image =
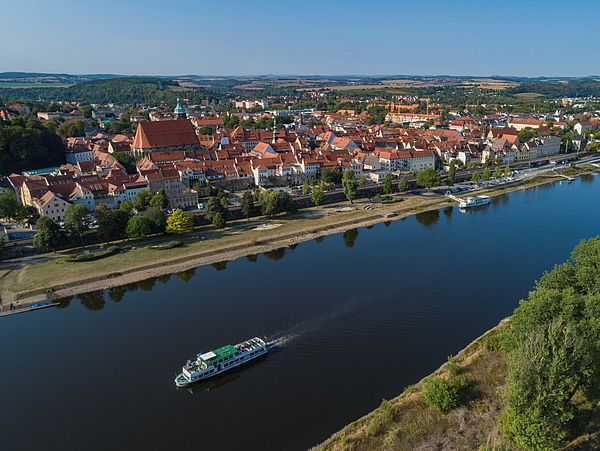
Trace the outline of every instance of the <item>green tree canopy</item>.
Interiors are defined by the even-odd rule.
[[[163,209],[168,207],[168,202],[165,191],[162,187],[157,193],[153,195],[150,201],[150,205],[153,207],[160,208],[158,209]]]
[[[390,194],[393,192],[392,179],[391,173],[387,172],[384,178],[383,188],[383,192],[386,194]]]
[[[72,242],[80,241],[83,249],[83,241],[89,230],[90,219],[89,218],[90,211],[84,204],[74,204],[68,206],[64,214],[64,219],[65,227]]]
[[[33,245],[39,248],[50,249],[53,251],[64,241],[64,235],[61,231],[60,226],[49,217],[47,216],[41,216],[36,223],[36,230],[37,232],[33,240]],[[0,236],[0,241],[4,242],[4,241]]]
[[[346,179],[342,181],[343,191],[347,198],[353,204],[353,200],[356,196],[357,188],[357,184],[356,180],[354,178],[350,179]]]
[[[151,228],[149,220],[142,216],[136,215],[129,219],[126,230],[126,234],[128,238],[133,239],[143,239],[151,233]]]
[[[277,192],[270,190],[262,190],[259,197],[262,208],[262,213],[267,216],[271,217],[279,213],[279,206],[280,208],[279,199],[279,195]]]
[[[242,213],[248,220],[250,215],[252,215],[254,211],[254,200],[251,191],[245,191],[242,196],[241,203],[240,201],[240,206]]]
[[[136,198],[133,203],[136,210],[141,211],[145,210],[147,206],[149,206],[153,198],[152,192],[148,189],[144,189],[139,191]]]
[[[0,195],[0,218],[15,219],[19,211],[19,204],[15,195],[12,191],[8,191]]]
[[[312,192],[312,201],[314,204],[316,206],[320,205],[324,200],[324,193],[322,189],[318,186],[315,186]]]
[[[152,233],[164,233],[166,229],[166,216],[164,212],[159,208],[154,206],[147,211],[144,217],[148,220],[151,228]]]
[[[511,168],[507,165],[505,169],[504,168],[504,172],[505,176],[510,177],[512,174]]]
[[[223,205],[219,199],[215,197],[211,197],[207,203],[204,209],[205,217],[208,220],[212,222],[215,214],[219,211],[225,220],[227,220],[229,212],[227,208]]]
[[[225,220],[220,212],[216,212],[213,218],[212,223],[215,228],[220,229],[224,228],[226,224]]]
[[[471,181],[477,183],[481,180],[481,177],[479,173],[480,172],[474,171],[472,175]]]
[[[510,321],[510,326],[502,329],[502,349],[509,354],[509,369],[507,391],[507,419],[510,436],[518,445],[530,449],[554,449],[576,434],[578,403],[576,393],[595,403],[600,397],[600,285],[600,237],[584,240],[572,251],[571,259],[543,275],[526,301],[522,301]]]
[[[431,188],[435,187],[440,185],[441,179],[439,172],[432,168],[427,168],[418,172],[417,177],[417,185],[425,187],[431,192]]]
[[[501,178],[502,176],[502,170],[499,166],[495,168],[493,175],[496,178]]]
[[[482,179],[482,180],[487,181],[491,179],[491,171],[489,167],[486,167],[483,172]]]
[[[410,186],[408,180],[404,177],[402,177],[399,182],[398,185],[398,191],[401,192],[405,192],[409,190],[410,188]]]

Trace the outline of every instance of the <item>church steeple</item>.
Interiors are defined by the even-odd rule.
[[[177,101],[177,105],[174,110],[174,116],[176,120],[179,119],[186,119],[187,117],[185,110],[181,105],[180,103],[180,99],[178,97]]]

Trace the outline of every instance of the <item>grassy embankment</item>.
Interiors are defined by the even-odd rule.
[[[235,231],[220,231],[208,226],[198,227],[193,233],[178,238],[184,240],[184,246],[158,251],[149,248],[157,240],[125,243],[135,246],[135,250],[88,262],[67,263],[62,259],[65,253],[47,254],[53,259],[14,268],[0,279],[0,291],[4,303],[17,300],[14,295],[32,290],[51,290],[55,292],[64,287],[82,286],[89,282],[139,272],[138,277],[129,281],[150,277],[145,270],[154,269],[163,273],[176,271],[221,260],[229,260],[251,253],[263,252],[272,248],[288,245],[363,225],[394,219],[384,217],[390,213],[403,216],[449,204],[447,199],[419,198],[408,196],[398,196],[399,202],[386,204],[363,201],[356,202],[350,211],[333,211],[334,205],[301,212],[294,216],[277,217],[266,223],[277,228],[263,229],[245,225],[247,221],[237,221],[230,224]],[[266,218],[253,218],[251,222],[264,222]],[[163,237],[159,241],[168,241],[171,237]]]
[[[245,226],[246,221],[236,221],[230,224],[237,232],[218,231],[209,226],[198,227],[193,233],[183,237],[184,246],[158,252],[147,247],[157,241],[133,242],[126,243],[135,246],[136,250],[88,262],[67,263],[62,260],[63,254],[48,254],[53,260],[13,267],[0,277],[0,292],[3,303],[13,302],[51,291],[60,294],[60,290],[71,289],[71,294],[87,290],[85,285],[105,280],[105,285],[87,288],[93,290],[130,282],[161,274],[174,272],[222,260],[231,260],[247,254],[256,253],[325,235],[342,232],[351,228],[401,218],[424,211],[443,207],[455,203],[445,198],[432,198],[398,195],[394,203],[369,202],[365,199],[355,201],[351,211],[332,211],[336,204],[304,210],[297,215],[289,217],[278,217],[269,223],[279,224],[277,228],[261,230]],[[486,195],[496,195],[550,181],[556,178],[541,177],[502,187],[485,190]],[[262,221],[266,218],[253,218],[251,222]],[[169,241],[167,236],[158,241]],[[198,240],[199,235],[205,240]],[[387,217],[391,213],[395,217]]]

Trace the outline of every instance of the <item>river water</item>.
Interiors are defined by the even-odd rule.
[[[600,234],[600,178],[591,175],[571,183],[560,182],[494,198],[491,205],[464,214],[454,207],[336,235],[267,253],[65,300],[58,307],[0,319],[0,450],[133,450],[198,449],[223,450],[305,450],[396,395],[431,372],[481,334],[510,314],[544,271],[566,260],[577,242]],[[185,361],[200,352],[265,334],[277,346],[269,354],[220,379],[191,389],[176,389],[173,380]]]

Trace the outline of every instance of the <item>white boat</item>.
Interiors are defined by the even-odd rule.
[[[491,198],[488,196],[476,196],[472,197],[468,197],[465,199],[460,201],[459,206],[459,208],[467,208],[479,206],[488,204],[491,202]]]
[[[253,359],[267,353],[268,349],[264,340],[260,338],[256,337],[235,345],[226,345],[222,347],[206,353],[199,353],[194,360],[190,360],[183,366],[182,371],[175,379],[176,386],[182,387],[204,380],[222,373]]]

